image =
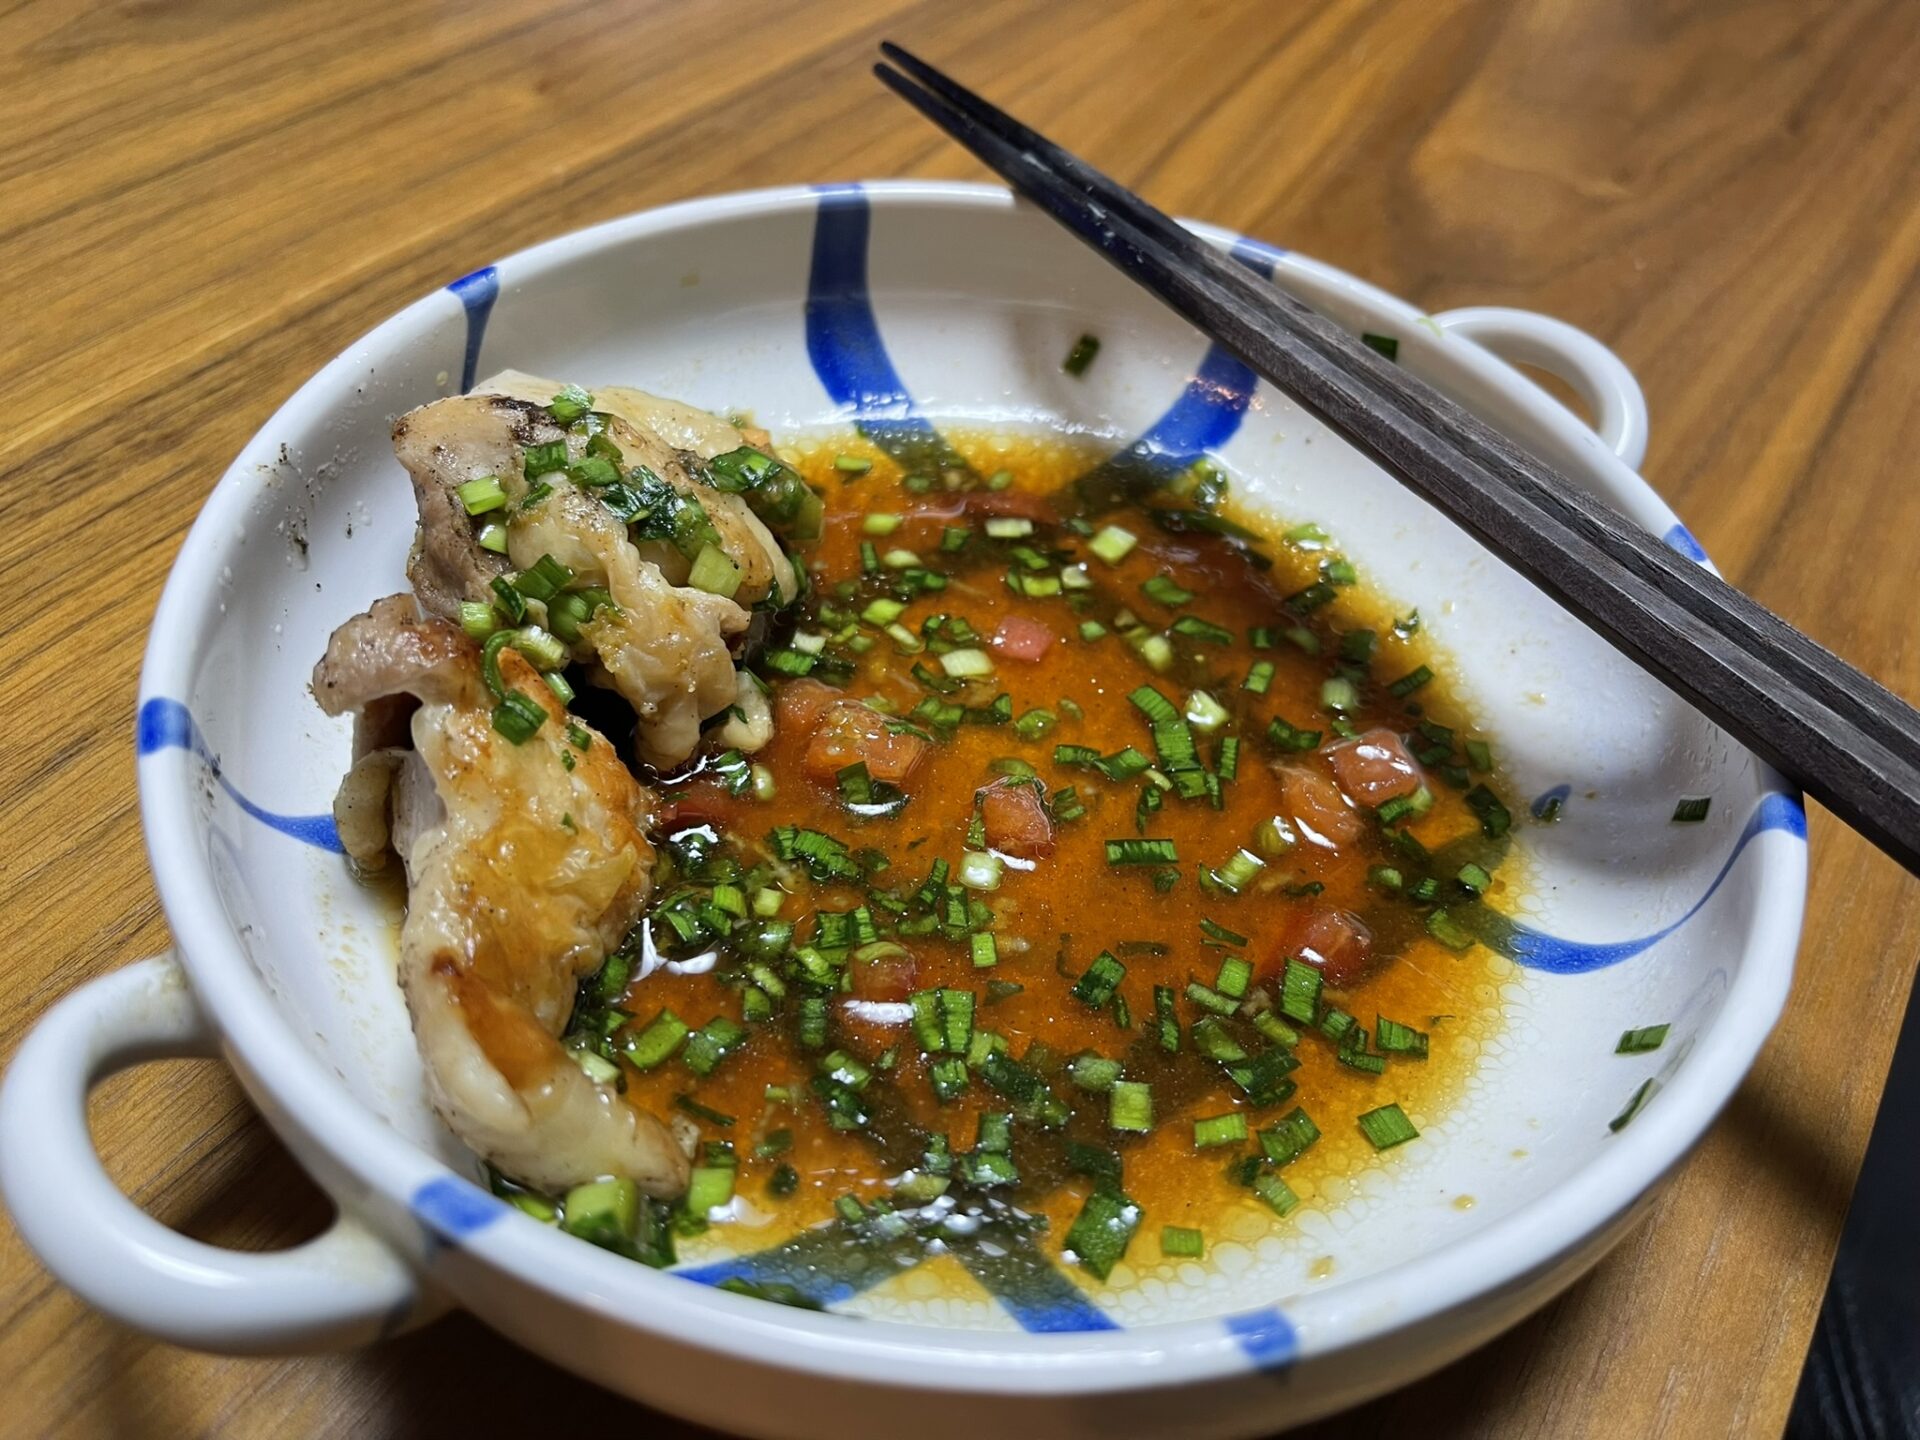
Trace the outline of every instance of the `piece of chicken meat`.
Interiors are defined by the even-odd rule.
[[[494,698],[483,677],[480,649],[455,624],[420,614],[411,595],[381,600],[337,629],[313,675],[313,692],[327,714],[355,713],[357,759],[335,803],[343,842],[364,866],[392,845],[407,868],[409,892],[399,972],[436,1108],[455,1135],[507,1175],[552,1193],[602,1176],[629,1177],[652,1196],[671,1197],[684,1191],[690,1166],[662,1121],[588,1076],[559,1042],[582,978],[595,972],[641,915],[650,890],[653,849],[646,835],[654,797],[636,782],[607,741],[572,720],[528,661],[509,648],[498,657],[501,680],[538,703],[547,718],[524,743],[515,744],[493,727]],[[569,725],[589,740],[583,750],[569,738]]]
[[[790,599],[796,584],[790,563],[766,527],[740,496],[717,490],[695,478],[699,464],[727,443],[744,444],[742,432],[711,416],[634,392],[613,390],[595,400],[625,467],[641,467],[699,503],[740,579],[731,599],[687,585],[692,561],[666,540],[633,540],[626,523],[592,488],[574,483],[563,470],[526,477],[525,454],[533,446],[565,442],[569,463],[581,459],[587,439],[559,425],[543,406],[560,388],[511,373],[496,380],[514,393],[486,389],[434,402],[403,415],[394,427],[395,450],[412,477],[421,523],[407,571],[422,604],[433,613],[455,619],[462,601],[489,601],[494,577],[550,557],[573,572],[575,586],[603,586],[614,598],[581,626],[573,657],[589,664],[593,679],[618,691],[637,712],[636,743],[642,758],[662,770],[684,762],[699,744],[702,722],[739,702],[745,688],[734,668],[734,648],[745,640],[755,604]],[[502,510],[508,549],[504,557],[483,549],[457,492],[462,483],[496,476],[512,502]],[[653,419],[667,435],[622,412]],[[532,504],[525,503],[536,483],[544,489]]]

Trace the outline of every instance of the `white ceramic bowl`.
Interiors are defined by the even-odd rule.
[[[138,778],[154,873],[179,949],[95,981],[54,1007],[19,1053],[0,1099],[0,1184],[24,1236],[63,1281],[128,1324],[183,1343],[233,1351],[369,1342],[453,1302],[532,1349],[610,1387],[714,1425],[771,1436],[975,1436],[998,1424],[1032,1435],[1231,1435],[1273,1430],[1406,1382],[1479,1344],[1569,1283],[1619,1238],[1745,1074],[1786,996],[1805,892],[1804,818],[1797,795],[1440,518],[1059,231],[997,189],[936,182],[721,196],[638,215],[544,244],[427,296],[348,349],[285,404],[226,473],[189,536],[160,604],[141,684]],[[1419,607],[1499,741],[1510,795],[1571,794],[1558,825],[1523,826],[1533,897],[1497,998],[1506,1018],[1462,1104],[1339,1197],[1308,1204],[1264,1240],[1216,1245],[1205,1266],[1156,1266],[1053,1316],[1010,1315],[985,1297],[929,1302],[890,1282],[819,1315],[778,1307],[620,1260],[522,1217],[470,1182],[477,1167],[431,1117],[393,972],[389,919],[330,849],[329,800],[347,757],[347,728],[319,715],[304,682],[333,625],[401,583],[413,505],[387,438],[395,414],[507,365],[593,383],[619,380],[717,409],[745,407],[778,434],[851,422],[1065,425],[1182,454],[1211,450],[1260,506],[1327,526],[1391,597]],[[1689,535],[1632,470],[1645,448],[1645,409],[1631,375],[1598,343],[1558,322],[1507,310],[1428,316],[1329,267],[1201,228],[1344,325],[1398,337],[1400,361],[1551,459],[1571,478],[1704,563]],[[262,1112],[340,1206],[333,1229],[290,1253],[235,1255],[175,1235],[139,1212],[105,1178],[85,1131],[84,1093],[105,1072],[159,1055],[221,1053]],[[1598,414],[1597,435],[1491,352],[1560,372]],[[1083,329],[1104,337],[1101,361],[1082,382],[1063,377],[1058,361]],[[1674,1032],[1655,1055],[1613,1055],[1621,1030],[1667,1019]],[[1619,1134],[1607,1123],[1649,1076],[1660,1090]],[[1669,823],[1681,794],[1714,797],[1706,824]]]

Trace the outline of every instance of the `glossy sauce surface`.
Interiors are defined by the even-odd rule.
[[[1400,864],[1369,811],[1346,808],[1338,847],[1313,843],[1285,770],[1332,779],[1324,747],[1338,741],[1322,696],[1345,630],[1371,628],[1378,637],[1370,675],[1346,719],[1356,731],[1411,731],[1422,718],[1478,738],[1438,679],[1399,696],[1387,684],[1425,664],[1444,677],[1445,663],[1363,583],[1335,585],[1332,602],[1294,616],[1285,601],[1319,580],[1339,551],[1310,531],[1291,532],[1225,504],[1222,512],[1257,530],[1268,570],[1216,535],[1169,533],[1133,504],[1089,516],[1087,529],[1122,524],[1138,542],[1116,566],[1089,554],[1087,537],[1060,526],[1089,455],[1063,439],[962,438],[976,475],[959,489],[904,490],[901,468],[851,438],[787,455],[827,497],[827,533],[809,555],[814,606],[859,612],[865,599],[838,600],[833,587],[860,577],[863,542],[937,561],[944,526],[972,529],[944,589],[909,603],[897,622],[918,634],[927,615],[963,614],[993,659],[993,673],[950,699],[978,707],[1005,693],[1016,717],[1044,707],[1058,720],[1042,737],[1023,739],[1012,724],[964,724],[924,748],[896,815],[855,817],[834,785],[806,773],[812,726],[788,722],[754,759],[772,774],[772,798],[728,794],[709,770],[662,785],[671,825],[706,825],[732,839],[746,864],[768,856],[766,836],[778,826],[810,827],[891,861],[869,884],[912,890],[939,856],[959,867],[979,793],[1008,759],[1031,765],[1051,797],[1070,784],[1087,813],[1054,825],[1051,854],[1004,866],[997,889],[977,895],[993,909],[998,963],[976,968],[968,940],[916,935],[875,974],[850,961],[851,993],[834,997],[831,1042],[875,1067],[881,1115],[865,1130],[834,1131],[807,1086],[820,1061],[778,1014],[704,1079],[676,1061],[627,1077],[630,1099],[666,1114],[685,1096],[735,1122],[702,1125],[703,1139],[732,1141],[740,1158],[737,1194],[718,1233],[753,1250],[830,1216],[842,1195],[874,1202],[919,1161],[923,1133],[945,1133],[955,1155],[973,1148],[981,1111],[1011,1108],[975,1074],[959,1099],[937,1100],[911,1026],[853,1001],[942,986],[976,992],[974,1023],[1041,1067],[1085,1051],[1122,1061],[1126,1079],[1152,1084],[1154,1128],[1142,1136],[1108,1128],[1108,1095],[1081,1091],[1055,1069],[1053,1089],[1074,1108],[1062,1136],[1116,1151],[1142,1222],[1126,1256],[1134,1271],[1159,1263],[1161,1225],[1193,1226],[1208,1235],[1286,1224],[1228,1172],[1258,1141],[1198,1150],[1192,1121],[1246,1109],[1250,1133],[1303,1106],[1323,1137],[1281,1173],[1302,1201],[1336,1197],[1343,1176],[1381,1162],[1355,1118],[1391,1101],[1418,1125],[1445,1113],[1499,1020],[1493,956],[1479,945],[1455,950],[1428,935],[1421,908],[1369,881],[1369,867]],[[1310,951],[1334,912],[1357,916],[1372,934],[1371,954],[1356,971],[1336,962],[1324,996],[1371,1029],[1382,1015],[1430,1035],[1427,1059],[1392,1057],[1378,1076],[1345,1065],[1321,1035],[1302,1037],[1291,1098],[1255,1111],[1217,1065],[1194,1054],[1190,1024],[1206,1012],[1181,998],[1182,1051],[1169,1056],[1153,1039],[1154,986],[1213,985],[1225,955],[1246,955],[1270,995],[1285,955]],[[1178,878],[1158,889],[1152,865],[1110,866],[1105,842],[1134,836],[1144,777],[1119,781],[1054,761],[1059,744],[1156,753],[1146,719],[1128,693],[1150,684],[1178,705],[1200,687],[1227,709],[1242,753],[1219,804],[1168,795],[1143,832],[1175,843]],[[1055,1254],[1094,1182],[1060,1161],[1058,1145],[1018,1124],[1014,1154],[1022,1177],[1010,1203],[1048,1220],[1042,1247]],[[642,1024],[665,1005],[690,1025],[741,1014],[740,984],[724,962],[705,975],[656,972],[634,983],[623,1006]],[[910,669],[939,663],[862,624],[871,638],[841,690],[905,716],[930,693]],[[1087,567],[1091,588],[1034,599],[1006,584],[1008,543],[1065,548]],[[1462,767],[1451,784],[1425,773],[1433,808],[1406,826],[1431,853],[1482,835]],[[1204,893],[1197,872],[1222,865],[1277,815],[1296,838],[1239,893]],[[1188,614],[1233,632],[1229,645],[1175,635],[1172,667],[1153,669],[1111,622],[1124,609],[1159,631]],[[1103,950],[1122,960],[1129,1028],[1072,995],[1075,982]],[[778,915],[807,936],[813,909],[850,910],[866,891],[796,878]],[[1041,623],[1054,638],[1040,659],[1012,659],[985,641],[1008,616]],[[1321,751],[1277,750],[1263,735],[1273,717],[1324,733]],[[1300,625],[1319,640],[1317,656],[1283,638],[1266,650],[1249,647],[1250,629]],[[989,542],[983,524],[992,515],[1032,518],[1037,533],[1023,541]],[[1155,602],[1140,587],[1162,575],[1194,594],[1178,607]],[[768,1181],[782,1164],[798,1172],[797,1192],[775,1197]],[[791,1132],[791,1148],[759,1160],[754,1149],[775,1131]],[[1208,940],[1203,919],[1249,939],[1244,948]],[[1243,688],[1251,666],[1273,663],[1264,695]],[[902,515],[891,534],[867,534],[866,515]],[[798,623],[801,634],[848,633],[813,614]],[[843,454],[873,461],[865,475],[835,469]],[[1107,625],[1105,637],[1081,639],[1084,619]],[[775,680],[775,688],[812,689],[812,678]],[[1202,736],[1199,754],[1212,764],[1218,740]],[[769,1103],[770,1085],[797,1098]]]

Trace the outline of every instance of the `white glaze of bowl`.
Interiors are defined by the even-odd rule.
[[[226,474],[191,532],[157,614],[141,686],[140,789],[154,871],[179,950],[76,991],[24,1046],[0,1095],[0,1184],[25,1236],[62,1280],[130,1324],[213,1349],[276,1349],[373,1340],[449,1302],[600,1383],[715,1425],[768,1436],[969,1435],[998,1422],[1038,1435],[1254,1434],[1323,1413],[1429,1371],[1522,1317],[1604,1254],[1714,1117],[1747,1069],[1786,997],[1805,893],[1804,813],[1781,778],[1653,684],[1457,530],[1041,217],[992,187],[903,182],[717,197],[641,214],[547,243],[429,295],[348,349],[275,414]],[[348,727],[318,713],[305,682],[331,628],[402,581],[414,510],[387,434],[396,414],[505,366],[592,383],[628,383],[718,410],[746,409],[779,436],[850,425],[1065,426],[1182,455],[1205,446],[1255,506],[1324,525],[1388,597],[1418,609],[1459,672],[1457,691],[1496,735],[1513,808],[1565,786],[1561,822],[1519,827],[1531,882],[1519,948],[1498,989],[1505,1020],[1460,1104],[1419,1119],[1422,1140],[1263,1232],[1215,1244],[1205,1264],[1162,1262],[1145,1234],[1112,1285],[1039,1315],[904,1274],[815,1314],[778,1307],[619,1260],[521,1217],[470,1182],[476,1166],[427,1110],[380,903],[349,878],[324,818],[348,751]],[[1645,411],[1630,374],[1596,341],[1546,318],[1493,310],[1432,317],[1323,265],[1198,227],[1344,325],[1398,337],[1400,361],[1704,564],[1697,545],[1632,469],[1645,449]],[[87,1144],[81,1102],[90,1079],[121,1064],[217,1045],[272,1125],[343,1208],[332,1232],[283,1256],[232,1256],[163,1231],[112,1191]],[[1604,440],[1475,341],[1568,376],[1594,407]],[[1654,1055],[1615,1056],[1623,1029],[1666,1020],[1674,1030]],[[1058,363],[1083,330],[1102,336],[1100,363],[1076,381]],[[1628,1128],[1608,1123],[1649,1076],[1660,1088]],[[1713,797],[1705,824],[1669,823],[1679,795]]]

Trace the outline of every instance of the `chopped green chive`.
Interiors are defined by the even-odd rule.
[[[1111,1129],[1132,1133],[1147,1133],[1153,1128],[1153,1108],[1151,1087],[1146,1083],[1120,1080],[1113,1083],[1110,1092],[1109,1121]]]
[[[1370,333],[1362,333],[1362,342],[1389,360],[1397,361],[1398,338]]]
[[[738,590],[743,574],[743,569],[717,546],[707,545],[701,549],[695,559],[686,581],[690,587],[730,599]]]
[[[1235,638],[1232,631],[1224,627],[1190,615],[1183,615],[1175,620],[1171,627],[1172,632],[1183,637],[1219,645],[1231,645]]]
[[[1376,1048],[1384,1054],[1402,1055],[1412,1058],[1424,1059],[1428,1056],[1429,1039],[1426,1034],[1384,1016],[1377,1016],[1374,1037]]]
[[[951,650],[939,656],[941,668],[950,678],[981,678],[993,676],[993,660],[984,650],[969,647]]]
[[[1202,1231],[1195,1228],[1167,1225],[1162,1228],[1160,1244],[1162,1256],[1166,1258],[1203,1258],[1205,1251],[1205,1239]]]
[[[1676,806],[1671,819],[1676,823],[1698,823],[1705,820],[1709,812],[1711,800],[1708,796],[1698,798],[1683,798]]]
[[[567,448],[564,441],[555,441],[526,447],[523,453],[523,476],[531,482],[542,475],[565,470],[567,465]]]
[[[1623,1110],[1609,1122],[1609,1129],[1616,1133],[1632,1121],[1645,1106],[1659,1087],[1657,1081],[1650,1076],[1636,1089]]]
[[[1071,991],[1077,1000],[1095,1009],[1103,1007],[1109,1002],[1126,975],[1126,966],[1109,952],[1103,951],[1079,978]]]
[[[1064,372],[1076,378],[1083,376],[1097,357],[1101,344],[1098,338],[1090,334],[1081,334],[1061,365]]]
[[[1249,1184],[1254,1193],[1278,1216],[1284,1217],[1299,1205],[1298,1197],[1279,1175],[1266,1171],[1260,1171],[1255,1173]]]
[[[1321,1134],[1317,1126],[1304,1109],[1297,1106],[1276,1123],[1258,1132],[1260,1145],[1268,1160],[1276,1166],[1284,1166],[1295,1159],[1319,1139]]]
[[[1178,859],[1176,843],[1172,839],[1130,838],[1105,841],[1105,852],[1107,863],[1114,866],[1129,865],[1157,865],[1173,863]]]
[[[1068,1065],[1068,1076],[1076,1086],[1087,1091],[1101,1093],[1110,1091],[1123,1075],[1123,1062],[1089,1053],[1077,1056]]]
[[[704,1076],[711,1074],[733,1049],[737,1048],[748,1036],[743,1026],[720,1015],[689,1035],[682,1056],[684,1062],[697,1074]]]
[[[1316,1023],[1318,1016],[1318,1004],[1324,980],[1319,970],[1297,959],[1289,958],[1286,962],[1282,977],[1281,1010],[1286,1017],[1308,1027]]]
[[[517,689],[507,693],[492,712],[492,727],[514,745],[520,745],[531,739],[547,718],[546,711],[534,700]]]
[[[674,1097],[675,1107],[707,1123],[723,1128],[730,1128],[736,1124],[736,1117],[716,1110],[697,1101],[691,1095],[679,1094]]]
[[[657,1067],[677,1051],[690,1032],[690,1027],[670,1010],[663,1009],[647,1026],[628,1035],[620,1049],[624,1057],[638,1069],[645,1070]]]
[[[456,487],[456,493],[468,515],[477,516],[502,508],[508,503],[508,497],[498,476],[488,475],[463,483]]]
[[[1242,1143],[1248,1138],[1248,1128],[1245,1113],[1232,1112],[1222,1115],[1198,1119],[1194,1123],[1194,1141],[1196,1148],[1203,1149]]]
[[[1025,712],[1016,719],[1013,726],[1015,732],[1021,739],[1034,740],[1043,738],[1056,726],[1057,718],[1049,709],[1035,708]]]
[[[1186,604],[1194,598],[1194,593],[1177,584],[1168,575],[1155,575],[1140,586],[1141,590],[1150,599],[1163,606],[1174,607]]]
[[[1359,690],[1353,681],[1344,676],[1333,676],[1323,682],[1320,697],[1322,707],[1339,715],[1359,708],[1361,699]]]
[[[1244,997],[1251,980],[1253,969],[1252,963],[1243,957],[1230,955],[1223,960],[1214,987],[1220,994],[1236,1000]]]
[[[1498,839],[1511,828],[1511,814],[1491,789],[1483,784],[1474,786],[1463,798],[1480,819],[1483,833],[1489,838]]]
[[[1663,1023],[1658,1025],[1628,1030],[1622,1034],[1616,1048],[1616,1054],[1637,1054],[1650,1052],[1659,1049],[1664,1042],[1670,1030],[1670,1024]]]
[[[1431,682],[1435,676],[1428,666],[1421,664],[1412,671],[1391,682],[1388,687],[1391,693],[1398,698],[1405,698]]]
[[[1209,940],[1232,946],[1246,946],[1249,937],[1230,930],[1207,918],[1203,918],[1199,923],[1199,927]]]
[[[1075,1256],[1081,1266],[1104,1281],[1123,1256],[1140,1222],[1141,1213],[1138,1206],[1123,1193],[1113,1188],[1096,1188],[1088,1197],[1065,1238],[1065,1248]]]
[[[1322,738],[1322,731],[1300,729],[1277,715],[1270,723],[1266,733],[1269,742],[1276,748],[1284,751],[1305,752],[1317,748]]]
[[[488,602],[470,602],[461,602],[460,611],[462,630],[469,638],[482,643],[499,628],[499,619],[494,607]]]
[[[1429,913],[1425,927],[1431,936],[1450,949],[1463,952],[1472,946],[1473,938],[1442,907]]]
[[[1132,532],[1116,525],[1107,525],[1088,541],[1088,548],[1096,556],[1110,565],[1118,565],[1137,543],[1137,536]]]
[[[1390,1104],[1360,1114],[1356,1119],[1359,1127],[1376,1150],[1384,1150],[1417,1138],[1419,1133],[1397,1103]]]

